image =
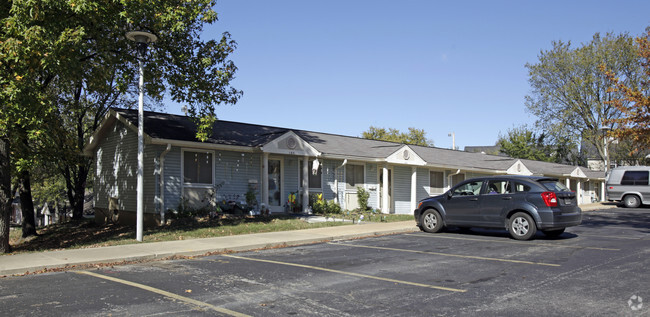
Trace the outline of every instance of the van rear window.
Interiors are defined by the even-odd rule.
[[[649,183],[649,171],[626,171],[623,176],[621,181],[621,185],[648,185]]]

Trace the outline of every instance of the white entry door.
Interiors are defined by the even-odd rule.
[[[272,212],[284,212],[283,201],[283,193],[282,186],[283,182],[282,177],[282,160],[278,159],[268,159],[268,194],[269,210]]]

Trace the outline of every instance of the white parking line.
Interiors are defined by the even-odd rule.
[[[614,248],[589,247],[587,246],[578,246],[555,244],[545,244],[529,242],[525,242],[505,241],[490,239],[480,239],[472,238],[458,237],[441,234],[404,234],[407,235],[414,236],[431,238],[450,239],[458,240],[473,241],[493,243],[497,243],[514,244],[524,246],[532,246],[553,247],[564,248],[585,249],[607,251],[620,251],[620,249]]]
[[[412,282],[393,279],[373,276],[364,274],[343,271],[308,265],[286,262],[269,260],[252,258],[239,256],[228,254],[222,254],[221,256],[238,259],[252,261],[268,263],[298,267],[340,274],[371,279],[406,285],[422,287],[435,289],[453,292],[466,292],[466,290],[452,288],[432,285]]]
[[[454,254],[437,252],[403,249],[383,247],[373,246],[360,245],[341,243],[334,243],[330,242],[329,244],[335,245],[339,245],[362,248],[367,248],[385,250],[393,251],[414,253],[425,254],[437,255],[442,256],[463,258],[481,260],[493,261],[514,263],[523,264],[536,265],[558,267],[561,265],[557,264],[553,264],[540,262],[536,262],[516,260],[495,258],[476,256]]]
[[[138,288],[164,296],[173,299],[178,300],[197,307],[210,309],[220,313],[225,314],[231,316],[239,316],[237,317],[250,316],[248,315],[244,314],[223,308],[176,294],[162,290],[142,284],[129,281],[109,276],[107,276],[87,271],[75,271],[74,273],[92,276],[95,277]]]

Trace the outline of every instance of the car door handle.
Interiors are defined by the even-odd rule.
[[[478,198],[470,198],[472,199],[468,199],[471,201],[478,201]]]
[[[502,197],[502,200],[510,200],[513,198],[509,196],[504,196],[506,197]]]

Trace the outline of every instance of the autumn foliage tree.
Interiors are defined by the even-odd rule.
[[[639,81],[638,85],[634,85],[626,84],[604,65],[600,67],[605,73],[609,80],[615,84],[609,90],[614,93],[620,93],[621,97],[608,102],[618,109],[623,114],[618,118],[612,119],[611,122],[618,124],[618,128],[613,130],[609,131],[609,135],[617,139],[630,140],[634,146],[633,151],[638,152],[650,149],[650,39],[650,29],[647,29],[647,33],[643,36],[636,39],[636,43],[638,46],[638,53],[643,70],[643,80]]]

